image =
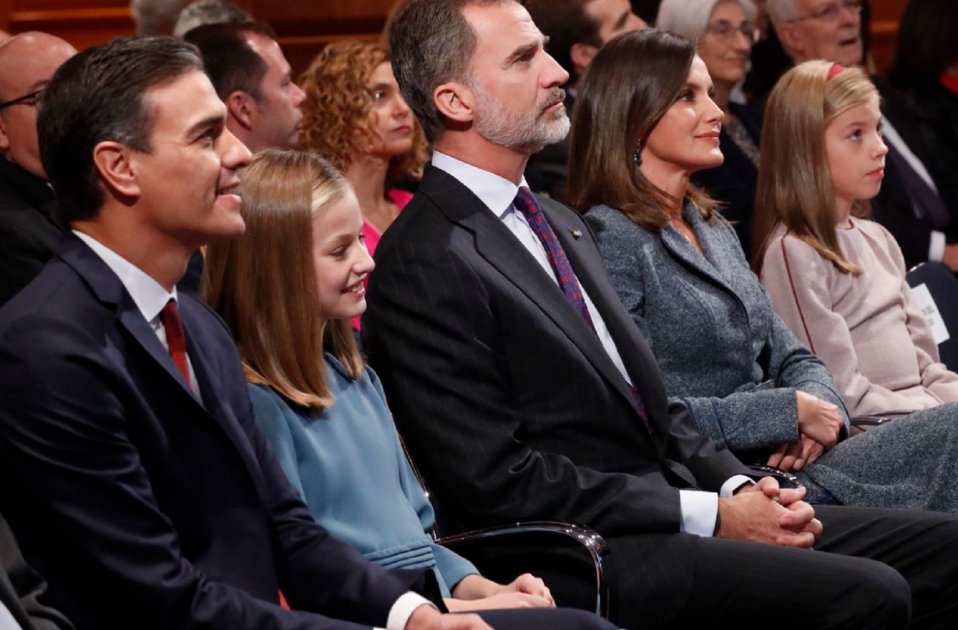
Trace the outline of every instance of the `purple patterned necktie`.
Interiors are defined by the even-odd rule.
[[[548,259],[558,281],[560,288],[568,300],[594,332],[594,327],[585,302],[581,288],[563,249],[553,229],[542,212],[534,196],[527,187],[520,187],[513,203],[516,209],[524,215],[530,227],[545,247]]]
[[[580,284],[552,227],[548,222],[531,191],[526,187],[520,187],[513,204],[525,217],[530,227],[542,243],[562,291],[568,300],[595,333],[595,328],[587,308]],[[637,406],[641,420],[651,432],[651,425],[643,400],[634,386],[629,385],[629,390]]]

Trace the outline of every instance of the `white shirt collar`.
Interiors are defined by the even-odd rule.
[[[504,178],[435,150],[432,157],[432,165],[444,171],[456,179],[472,192],[491,210],[501,219],[509,212],[513,210],[512,204],[517,194],[519,186]],[[519,185],[527,186],[524,176]]]
[[[86,243],[107,265],[117,276],[146,320],[151,323],[157,318],[169,299],[177,299],[176,288],[169,292],[151,277],[131,263],[88,234],[73,229],[73,233]]]

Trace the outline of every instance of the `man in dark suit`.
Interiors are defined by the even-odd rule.
[[[0,164],[0,307],[34,278],[50,257],[63,232],[54,217],[55,196],[41,164],[36,128],[38,98],[55,70],[76,52],[72,45],[59,38],[42,32],[30,32],[17,35],[0,46]]]
[[[414,199],[385,235],[377,250],[363,326],[368,357],[380,375],[397,422],[449,528],[461,529],[523,519],[556,519],[587,524],[605,536],[611,548],[605,564],[612,591],[612,620],[626,627],[696,627],[702,624],[733,625],[759,620],[787,628],[906,627],[912,610],[915,627],[948,627],[958,616],[958,563],[954,559],[958,521],[951,515],[829,507],[816,510],[802,501],[803,490],[780,490],[771,478],[751,486],[740,463],[696,432],[683,406],[669,408],[653,356],[613,291],[585,222],[567,208],[524,191],[522,173],[530,153],[568,131],[560,87],[568,75],[544,52],[545,39],[522,7],[512,1],[410,0],[398,11],[389,31],[397,82],[437,150]]]
[[[208,240],[242,234],[237,172],[251,157],[247,149],[225,129],[226,111],[205,74],[196,48],[173,38],[126,38],[85,50],[62,66],[47,88],[38,123],[43,166],[59,193],[59,218],[72,228],[53,259],[33,282],[0,311],[0,509],[18,537],[25,559],[50,582],[46,601],[68,614],[81,629],[138,628],[354,628],[374,625],[396,628],[487,627],[476,616],[445,617],[409,588],[422,580],[418,572],[389,572],[369,562],[314,523],[272,456],[254,421],[240,363],[226,327],[206,306],[174,290],[193,252]],[[280,589],[294,611],[280,607]]]

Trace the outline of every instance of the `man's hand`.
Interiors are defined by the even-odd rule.
[[[790,472],[800,471],[806,464],[810,464],[817,460],[825,451],[825,447],[821,444],[803,433],[799,433],[799,442],[783,444],[771,455],[767,462],[768,466],[775,467]]]
[[[424,604],[415,609],[405,625],[405,630],[494,630],[483,621],[478,615],[468,614],[441,614],[432,606]]]
[[[733,497],[719,499],[720,525],[716,537],[807,548],[811,547],[822,530],[822,525],[814,516],[814,508],[802,500],[805,493],[805,488],[789,489],[780,489],[775,478],[765,477],[755,485],[745,486]]]
[[[826,449],[832,448],[837,442],[842,423],[841,413],[836,405],[824,401],[812,395],[796,389],[796,396],[799,431],[805,434],[810,438],[818,442]]]

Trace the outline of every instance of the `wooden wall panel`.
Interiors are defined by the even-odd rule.
[[[273,0],[249,0],[249,11],[258,19],[269,23],[277,33],[285,54],[293,68],[294,76],[305,70],[315,55],[329,42],[344,39],[376,40],[379,36],[394,0],[300,0],[296,2],[277,2]]]
[[[871,32],[871,57],[874,64],[874,70],[884,77],[887,72],[895,53],[896,39],[899,18],[905,8],[906,0],[871,0],[872,13]]]
[[[285,52],[297,74],[305,68],[316,53],[328,42],[346,38],[377,39],[394,0],[232,0],[260,19],[270,23],[277,32]],[[42,30],[61,36],[80,48],[106,41],[115,36],[133,34],[133,23],[128,10],[129,0],[0,0],[0,27],[13,33],[29,30]],[[907,0],[872,0],[872,57],[876,69],[881,73],[885,72],[893,56],[898,19]]]
[[[61,37],[72,43],[78,48],[82,48],[107,41],[112,37],[132,33],[133,23],[129,15],[128,0],[4,0],[4,6],[0,4],[0,10],[5,9],[3,17],[4,28],[12,33],[34,30],[45,31]]]
[[[345,38],[377,39],[394,0],[233,0],[257,18],[272,25],[296,73],[302,71],[327,42]],[[107,41],[112,37],[133,34],[134,26],[129,10],[129,0],[0,0],[0,27],[13,33],[34,30],[46,31],[70,41],[79,49]]]

